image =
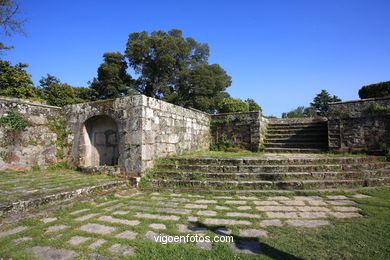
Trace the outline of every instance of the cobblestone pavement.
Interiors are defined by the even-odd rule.
[[[362,217],[358,203],[353,200],[370,197],[362,194],[330,196],[265,196],[261,197],[251,196],[219,196],[179,193],[138,193],[126,195],[120,194],[92,202],[78,204],[68,209],[63,209],[52,214],[27,221],[11,226],[2,227],[0,231],[0,259],[5,249],[14,248],[21,251],[23,256],[33,256],[40,259],[99,259],[124,258],[142,253],[139,247],[146,244],[152,247],[156,243],[156,237],[160,235],[179,235],[193,234],[213,236],[224,236],[233,235],[234,242],[226,244],[225,250],[230,250],[238,254],[261,254],[261,240],[272,235],[272,228],[277,227],[309,228],[311,229],[331,225],[336,218],[357,218]],[[220,246],[220,244],[204,241],[185,243],[174,243],[178,247],[190,247],[209,252]]]

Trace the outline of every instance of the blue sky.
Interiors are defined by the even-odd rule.
[[[38,84],[39,79],[48,73],[73,86],[87,86],[87,82],[96,76],[98,67],[102,62],[102,53],[116,51],[124,52],[129,33],[139,31],[168,30],[175,28],[183,30],[184,35],[209,44],[211,51],[209,62],[220,64],[232,78],[234,84],[227,90],[232,96],[244,99],[252,98],[262,106],[264,114],[280,116],[282,112],[289,111],[301,105],[308,105],[316,94],[325,89],[345,100],[358,99],[358,90],[362,85],[390,80],[390,0],[315,0],[199,1],[123,1],[77,0],[60,1],[26,0],[22,3],[23,15],[29,19],[25,26],[26,36],[17,35],[3,41],[16,47],[2,58],[17,62],[29,63],[28,73],[32,74],[33,81]]]

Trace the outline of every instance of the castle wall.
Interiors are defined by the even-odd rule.
[[[0,97],[0,117],[7,116],[11,110],[17,111],[27,119],[30,125],[22,129],[13,130],[7,129],[6,125],[0,125],[0,170],[28,170],[32,166],[46,167],[51,164],[57,162],[58,157],[62,157],[62,148],[57,139],[58,133],[56,126],[61,122],[61,108],[32,102],[25,100],[10,98],[6,98]]]
[[[259,151],[264,140],[264,136],[267,126],[267,119],[263,118],[260,111],[254,111],[250,112],[246,112],[228,113],[212,115],[211,118],[211,130],[213,143],[217,145],[220,144],[231,144],[253,151]]]
[[[328,121],[328,130],[329,150],[335,152],[349,152],[356,153],[360,152],[375,153],[380,153],[384,152],[384,146],[390,147],[390,98],[373,98],[353,101],[331,103],[329,108],[330,114]]]
[[[71,161],[78,166],[90,166],[89,151],[94,148],[91,144],[85,124],[88,119],[101,116],[107,116],[113,119],[117,124],[118,164],[121,172],[128,174],[139,174],[152,167],[155,159],[169,155],[203,149],[208,149],[210,140],[209,135],[209,115],[199,111],[183,108],[152,98],[141,95],[135,95],[116,99],[64,106],[64,114],[67,119],[66,128],[69,133],[67,142],[73,144],[68,154]]]

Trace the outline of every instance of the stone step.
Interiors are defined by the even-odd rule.
[[[164,164],[158,164],[157,168],[162,171],[168,170],[191,171],[214,172],[228,172],[232,173],[236,172],[245,173],[289,172],[326,171],[337,171],[360,170],[369,170],[385,168],[389,164],[385,162],[374,162],[372,163],[341,164],[325,164],[303,165],[240,165],[236,166],[232,165],[186,165]]]
[[[327,138],[328,137],[327,132],[319,133],[321,132],[316,132],[312,133],[286,133],[278,134],[267,133],[266,135],[266,139],[273,138],[279,138],[283,139],[283,138],[287,139],[292,137],[301,138]]]
[[[300,136],[298,137],[286,137],[282,138],[278,137],[267,137],[266,139],[266,143],[314,143],[319,142],[328,144],[327,143],[328,141],[327,136],[315,137],[317,136]]]
[[[327,149],[306,148],[305,148],[264,148],[263,152],[278,153],[322,153],[327,152]]]
[[[153,173],[154,179],[167,179],[171,178],[178,180],[178,179],[185,180],[256,180],[265,180],[269,181],[290,179],[288,180],[315,179],[351,179],[378,176],[390,176],[390,172],[372,171],[353,171],[331,172],[282,172],[260,173],[227,173],[193,172],[162,171],[157,171]]]
[[[327,157],[318,157],[296,158],[268,158],[256,157],[234,158],[186,158],[174,157],[166,158],[163,160],[169,164],[186,164],[209,165],[276,165],[287,165],[294,164],[292,165],[311,164],[323,164],[327,163],[334,164],[360,163],[367,162],[382,162],[386,159],[382,156],[363,156],[341,157],[333,157],[329,156]]]
[[[309,148],[326,149],[327,147],[327,142],[317,142],[313,143],[309,142],[293,142],[275,143],[267,142],[263,145],[267,148]]]
[[[269,189],[300,190],[316,188],[329,188],[352,187],[360,186],[365,187],[382,185],[386,185],[390,184],[390,176],[386,176],[384,177],[375,178],[355,179],[331,180],[311,180],[289,181],[233,181],[205,180],[207,181],[199,180],[173,180],[155,179],[150,181],[151,185],[155,187],[183,187],[206,188],[212,189],[216,188],[229,189],[265,189],[265,190]]]
[[[277,128],[279,129],[267,129],[267,134],[299,134],[303,135],[310,134],[326,134],[328,133],[327,129],[321,128],[315,128],[309,129],[305,128],[295,129],[283,129]]]
[[[276,124],[278,125],[272,124],[268,124],[268,129],[327,129],[327,124]]]

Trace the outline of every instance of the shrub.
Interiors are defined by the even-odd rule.
[[[359,90],[359,96],[361,99],[368,98],[383,97],[390,96],[390,81],[385,81],[387,82],[381,82],[364,86]]]
[[[18,112],[14,110],[10,110],[7,115],[0,118],[0,126],[2,126],[8,130],[12,130],[10,131],[16,130],[23,129],[28,126],[30,126],[30,124],[25,117]]]
[[[219,105],[219,112],[222,113],[242,112],[248,112],[249,110],[249,104],[245,102],[238,98],[237,99],[233,98],[229,98],[225,100]]]

